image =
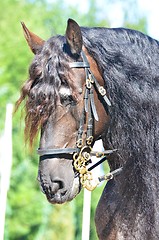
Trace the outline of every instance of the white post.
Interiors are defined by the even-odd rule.
[[[91,191],[89,191],[86,189],[84,189],[83,205],[83,214],[82,229],[82,240],[89,240],[90,232],[90,218],[91,202]]]
[[[82,229],[82,240],[89,240],[90,234],[90,226],[91,208],[91,191],[89,191],[86,189],[84,189],[83,206],[83,212]],[[102,141],[101,140],[97,140],[99,141],[96,141],[93,147],[93,150],[96,151],[102,151],[103,149]],[[101,167],[99,165],[98,168],[97,168],[92,171],[94,176],[99,176],[101,171]],[[91,163],[93,164],[98,160],[99,162],[99,159],[96,159],[96,157],[92,157],[93,162]]]
[[[9,189],[10,176],[12,161],[12,117],[13,105],[11,104],[7,104],[6,111],[6,115],[5,124],[4,133],[1,139],[0,144],[0,190],[0,240],[3,240],[4,238],[5,217],[6,208],[7,194],[7,193]]]

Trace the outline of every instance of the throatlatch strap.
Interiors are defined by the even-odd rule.
[[[107,105],[110,106],[111,106],[111,103],[106,94],[106,90],[103,88],[104,87],[100,85],[94,76],[90,69],[89,70],[90,72],[95,84],[98,91],[103,98]]]

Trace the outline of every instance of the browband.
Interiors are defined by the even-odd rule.
[[[86,57],[86,56],[83,51],[81,51],[81,55],[83,60],[82,62],[73,62],[69,64],[70,68],[90,68],[90,65]]]
[[[89,68],[89,66],[90,68],[89,63],[88,64],[84,62],[73,62],[69,64],[70,68]]]

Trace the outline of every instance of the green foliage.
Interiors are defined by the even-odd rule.
[[[54,206],[49,204],[44,196],[40,191],[36,178],[38,165],[37,161],[37,157],[35,153],[30,154],[26,147],[23,139],[24,119],[19,110],[13,117],[13,163],[10,190],[8,194],[8,198],[5,231],[5,240],[34,240],[38,240],[45,239],[50,240],[54,239],[63,240],[81,240],[81,234],[82,215],[83,199],[83,192],[78,196],[71,203],[60,206]],[[1,104],[0,119],[0,133],[4,127],[5,109],[5,105],[9,102],[14,103],[18,99],[20,87],[28,76],[28,67],[34,55],[29,50],[24,38],[20,23],[23,20],[29,28],[38,35],[45,39],[55,34],[64,34],[67,20],[70,17],[76,19],[81,25],[90,26],[108,26],[108,21],[104,16],[101,20],[99,17],[101,10],[97,6],[97,1],[93,0],[89,0],[89,9],[86,15],[79,12],[78,8],[68,7],[64,1],[54,1],[54,2],[42,0],[1,0],[0,17],[1,15],[0,26],[0,99]],[[94,222],[95,209],[103,188],[103,184],[92,193],[91,222],[91,240],[97,239]],[[141,19],[141,21],[136,23],[135,28],[145,30],[145,19]],[[126,21],[125,26],[132,26]],[[22,118],[21,125],[19,119]]]
[[[144,18],[139,19],[138,23],[131,23],[126,21],[125,23],[125,27],[132,29],[137,29],[135,30],[141,31],[146,34],[147,32],[147,23],[146,18],[142,17]]]

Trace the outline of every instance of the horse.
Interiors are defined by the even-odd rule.
[[[57,35],[45,41],[31,31],[22,23],[25,38],[31,50],[35,55],[29,69],[29,78],[23,85],[17,105],[18,106],[24,101],[26,111],[25,122],[25,131],[26,137],[32,146],[39,131],[40,137],[38,152],[40,156],[38,174],[38,181],[48,201],[53,204],[60,204],[73,200],[80,192],[82,187],[92,190],[98,185],[97,180],[92,177],[90,164],[92,155],[99,155],[107,159],[110,169],[110,175],[103,178],[109,180],[106,184],[96,209],[95,222],[98,236],[100,240],[159,240],[159,234],[159,121],[159,42],[147,35],[135,30],[123,28],[81,27],[72,19],[68,19],[65,36]],[[92,148],[94,143],[98,139],[102,140],[104,148],[103,153],[93,152]]]

